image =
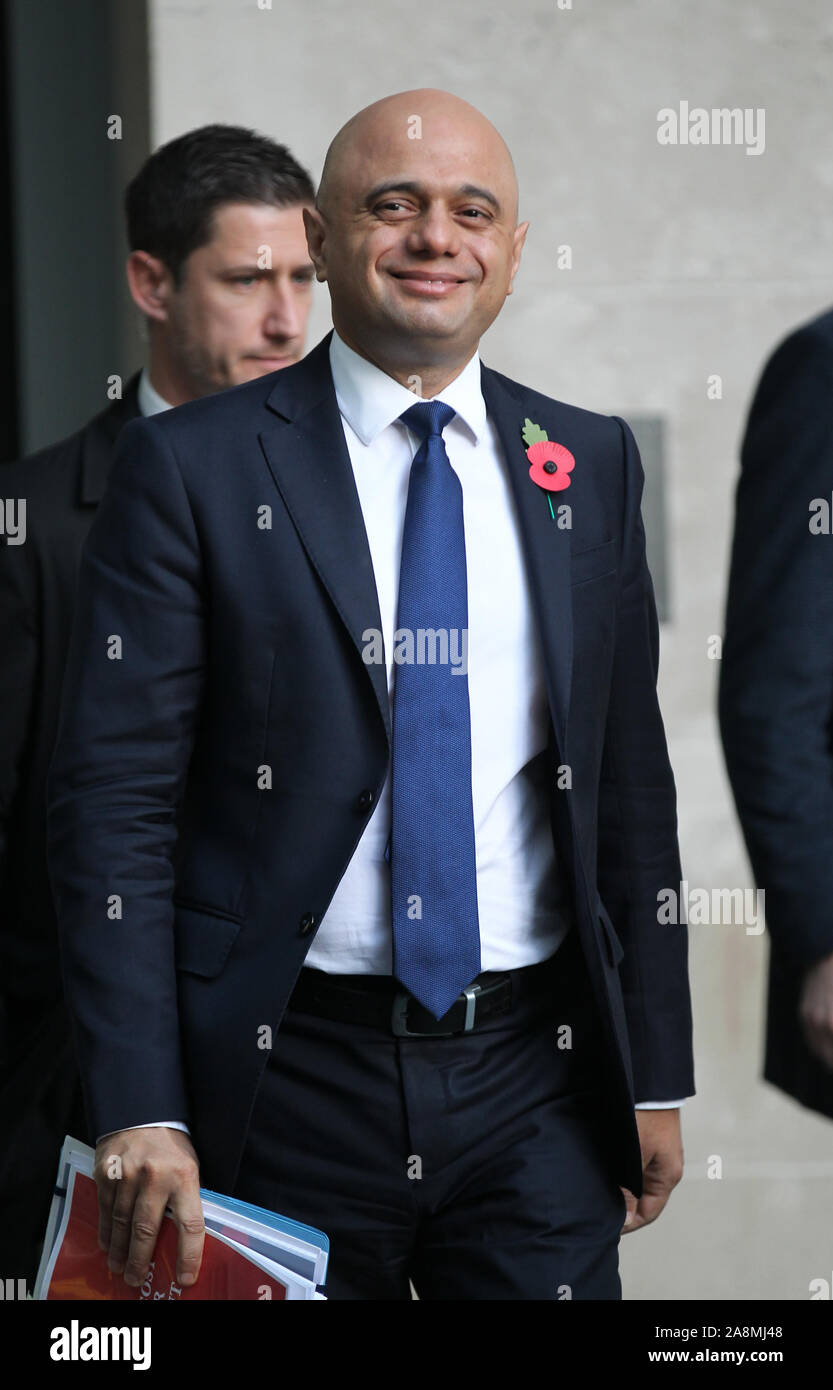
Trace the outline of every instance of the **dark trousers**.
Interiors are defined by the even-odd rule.
[[[600,1023],[574,930],[551,959],[550,994],[527,999],[469,1034],[446,1038],[399,1038],[372,1027],[286,1010],[256,1101],[235,1195],[319,1227],[331,1238],[326,1294],[329,1299],[410,1299],[409,1280],[421,1299],[620,1299],[617,1250],[626,1204],[612,1172],[605,1134],[605,1054]]]

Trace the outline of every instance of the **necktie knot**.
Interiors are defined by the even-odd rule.
[[[429,436],[441,436],[443,430],[455,416],[456,412],[450,405],[438,400],[420,402],[409,408],[399,418],[424,442]]]

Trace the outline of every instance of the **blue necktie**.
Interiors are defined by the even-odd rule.
[[[439,1020],[481,970],[471,780],[471,739],[467,671],[467,587],[462,486],[448,459],[441,432],[456,412],[442,401],[415,404],[399,417],[422,441],[412,462],[403,535],[396,629],[411,634],[412,648],[400,647],[407,660],[395,663],[393,710],[391,873],[393,936],[393,974]]]

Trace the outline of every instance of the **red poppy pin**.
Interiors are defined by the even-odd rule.
[[[571,483],[570,473],[575,466],[575,458],[567,448],[560,444],[549,440],[545,431],[527,417],[524,421],[522,436],[527,447],[526,453],[530,463],[529,476],[539,486],[548,492],[564,491]],[[551,499],[548,498],[551,514],[553,514]]]

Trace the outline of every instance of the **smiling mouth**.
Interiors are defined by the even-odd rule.
[[[404,272],[390,272],[393,277],[410,290],[422,295],[437,296],[443,296],[448,294],[466,281],[460,278],[446,275],[433,275],[429,272],[411,271]]]

